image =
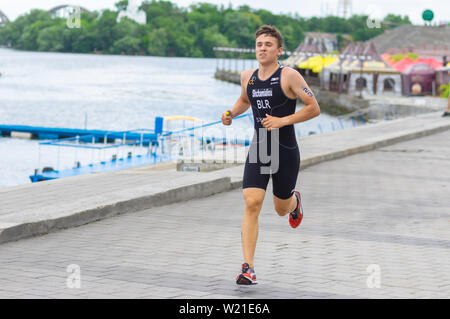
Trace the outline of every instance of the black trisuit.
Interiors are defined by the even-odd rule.
[[[283,117],[295,113],[296,99],[291,99],[286,96],[282,90],[281,85],[281,74],[284,66],[280,66],[267,80],[263,81],[258,78],[258,69],[253,73],[247,85],[247,95],[251,103],[254,120],[255,133],[247,157],[245,165],[243,181],[243,188],[247,188],[254,187],[266,190],[270,176],[272,176],[273,190],[273,194],[280,199],[287,199],[291,197],[295,187],[300,165],[300,156],[295,134],[294,125],[289,125],[278,129],[274,129],[270,132],[262,126],[261,121],[265,118],[267,114],[277,117]],[[264,146],[262,150],[263,154],[271,155],[271,134],[276,134],[275,130],[279,131],[279,165],[274,164],[270,174],[260,172],[262,167],[267,171],[274,159],[266,156],[259,156],[261,146]],[[254,154],[258,154],[256,160]],[[253,155],[250,156],[251,151]]]

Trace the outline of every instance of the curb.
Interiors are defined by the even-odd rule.
[[[167,191],[145,196],[135,198],[128,200],[96,207],[75,213],[55,219],[43,220],[35,222],[12,225],[6,228],[0,229],[0,244],[25,238],[46,234],[55,231],[79,226],[121,214],[138,211],[182,201],[210,196],[222,192],[230,190],[232,185],[230,177],[223,177],[214,180],[172,189]]]

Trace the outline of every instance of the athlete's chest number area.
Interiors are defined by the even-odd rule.
[[[271,108],[269,102],[270,101],[266,99],[264,100],[256,100],[258,109],[269,109]]]

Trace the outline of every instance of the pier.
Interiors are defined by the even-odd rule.
[[[29,178],[33,182],[39,182],[87,174],[116,171],[174,160],[179,160],[178,170],[186,170],[207,171],[231,166],[237,164],[242,164],[245,160],[245,147],[250,144],[250,136],[244,136],[238,137],[237,131],[228,136],[226,131],[223,136],[216,136],[221,131],[216,127],[223,124],[219,121],[204,124],[201,120],[184,116],[171,116],[165,118],[155,117],[155,129],[142,129],[123,131],[86,130],[65,128],[39,127],[16,125],[0,125],[1,136],[24,137],[28,138],[47,139],[39,143],[38,166]],[[52,146],[58,148],[56,163],[56,167],[50,166],[41,167],[41,146]],[[60,168],[60,148],[75,148],[74,157],[75,166]],[[183,120],[183,128],[173,128],[169,130],[163,130],[164,125],[170,126],[168,121]],[[89,152],[90,162],[82,164],[78,159],[78,150]],[[244,118],[251,118],[251,114],[247,113],[234,118],[238,120]],[[186,127],[185,120],[194,121],[190,127]],[[131,147],[127,154],[122,149]],[[95,155],[98,155],[99,161],[94,161]],[[220,148],[222,152],[215,152],[216,148]]]
[[[163,133],[162,131],[156,132],[158,131],[143,133],[141,134],[136,132],[124,131],[88,130],[83,129],[63,128],[40,127],[36,126],[14,125],[0,125],[0,136],[13,136],[17,133],[22,133],[21,137],[26,137],[34,139],[58,139],[75,137],[80,136],[90,136],[94,138],[96,143],[102,142],[113,143],[115,139],[124,139],[124,133],[127,140],[139,140],[141,139],[145,141],[146,145],[157,140],[157,134]]]

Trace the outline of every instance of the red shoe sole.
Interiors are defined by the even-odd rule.
[[[257,284],[255,279],[255,281],[253,281],[250,277],[250,275],[246,274],[239,274],[236,279],[236,283],[239,285],[252,285]]]
[[[291,215],[290,213],[289,216],[289,223],[292,228],[297,228],[300,224],[303,218],[302,206],[301,201],[301,196],[299,192],[295,191],[294,193],[298,194],[298,198],[299,202],[296,210],[299,209],[298,218],[294,220]],[[296,196],[297,198],[297,195]]]

